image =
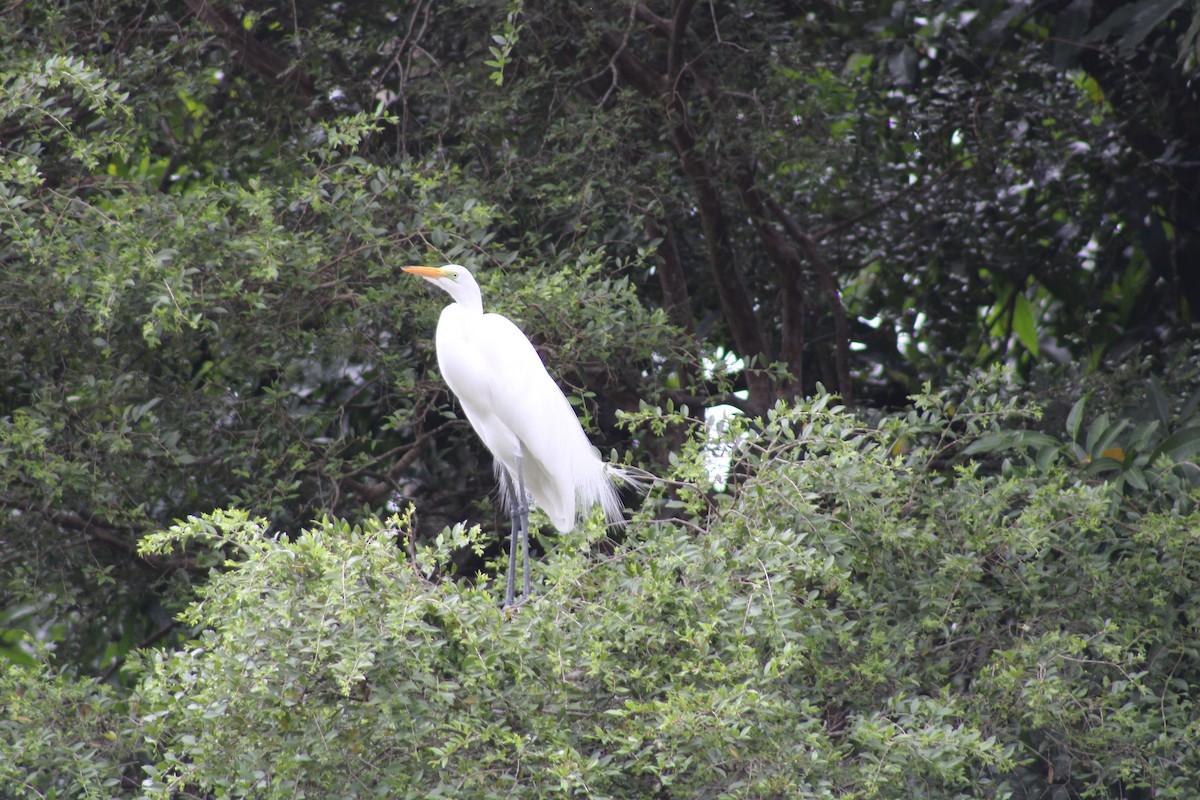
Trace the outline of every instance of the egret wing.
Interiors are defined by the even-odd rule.
[[[560,530],[569,530],[574,524],[577,507],[600,501],[609,517],[619,518],[620,506],[605,466],[591,445],[567,399],[547,371],[535,348],[515,324],[500,314],[470,315],[459,313],[453,304],[444,311],[438,327],[438,356],[443,375],[481,439],[510,475],[516,475],[516,452],[522,452],[522,472],[527,490]]]

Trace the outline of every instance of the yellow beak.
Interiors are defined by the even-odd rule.
[[[421,277],[435,279],[446,277],[446,273],[444,269],[440,268],[424,266],[403,266],[402,270]]]

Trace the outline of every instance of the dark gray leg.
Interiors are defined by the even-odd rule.
[[[514,476],[504,473],[504,481],[506,490],[512,493],[512,526],[510,534],[509,563],[503,608],[515,606],[515,580],[518,540],[522,551],[523,569],[523,591],[519,598],[523,602],[530,594],[529,536],[529,504],[523,478],[521,453],[517,452],[515,460],[517,474]]]
[[[529,545],[529,505],[528,496],[524,487],[521,458],[518,456],[517,462],[518,470],[517,480],[519,501],[518,506],[521,523],[522,554],[523,564],[523,591],[521,596],[522,602],[530,597],[530,568]]]
[[[503,608],[514,606],[514,582],[516,565],[517,543],[520,533],[519,510],[514,506],[510,537],[509,560],[505,598]],[[507,481],[511,484],[511,478]]]

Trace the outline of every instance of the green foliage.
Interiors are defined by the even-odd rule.
[[[119,775],[111,744],[67,757],[68,742],[89,740],[80,724],[121,731],[144,772],[136,796],[368,797],[1027,797],[1055,789],[1086,797],[1189,797],[1199,761],[1178,743],[1196,735],[1195,625],[1187,611],[1197,600],[1197,512],[1171,506],[1136,515],[1113,512],[1117,488],[1066,457],[1039,466],[1022,458],[1028,443],[973,449],[1022,417],[1018,392],[998,373],[957,394],[924,394],[911,409],[867,425],[823,395],[796,407],[778,406],[761,425],[731,424],[723,441],[736,449],[734,475],[719,495],[707,488],[707,435],[699,431],[621,543],[606,540],[597,521],[550,542],[536,568],[536,596],[516,610],[502,611],[486,575],[466,583],[429,579],[453,563],[456,550],[483,547],[480,529],[454,528],[432,543],[412,545],[410,520],[323,521],[293,536],[267,535],[265,522],[234,511],[194,517],[142,542],[145,555],[223,553],[224,564],[181,616],[196,637],[177,652],[143,651],[129,669],[138,682],[127,713],[108,700],[91,700],[99,719],[43,718],[62,692],[110,697],[102,688],[53,679],[36,668],[9,668],[39,688],[22,698],[0,748],[9,775],[49,760],[59,772],[27,772],[28,792],[61,785],[73,797]],[[685,416],[646,408],[636,426],[688,425]],[[21,759],[35,720],[49,733],[42,748]]]
[[[572,272],[541,270],[495,239],[506,212],[486,201],[471,177],[444,160],[379,156],[379,138],[400,123],[383,105],[297,119],[280,99],[195,37],[181,36],[167,15],[129,23],[118,53],[102,45],[122,4],[65,4],[59,9],[29,7],[0,79],[0,124],[6,133],[0,180],[0,337],[14,353],[0,368],[0,497],[11,555],[3,562],[4,626],[59,644],[58,657],[94,674],[112,670],[134,643],[156,639],[169,618],[167,586],[203,578],[204,565],[184,560],[139,560],[134,551],[138,537],[186,516],[234,503],[292,531],[322,512],[349,517],[383,511],[422,453],[426,481],[453,488],[446,505],[460,506],[487,493],[478,454],[463,444],[470,431],[443,423],[454,412],[438,376],[427,369],[438,299],[395,269],[405,263],[464,261],[476,270],[495,304],[534,329],[551,330],[542,343],[562,351],[554,363],[565,383],[582,386],[623,381],[616,366],[646,362],[670,331],[594,250],[563,255]]]
[[[7,4],[0,64],[0,540],[1,778],[19,796],[427,794],[651,796],[1186,796],[1195,758],[1172,744],[1195,737],[1195,675],[1196,353],[1173,348],[1200,305],[1196,230],[1196,13],[1182,2],[983,4],[968,10],[876,1],[803,15],[736,4],[546,4],[485,0],[388,6],[298,3],[278,7],[64,0]],[[394,272],[399,264],[449,261],[473,267],[492,307],[524,324],[600,442],[665,477],[624,540],[606,541],[597,528],[544,543],[540,596],[511,616],[498,611],[489,584],[499,523],[486,510],[491,474],[435,371],[430,337],[441,298]],[[1059,371],[1042,420],[1022,411],[1031,393],[989,376],[937,395],[951,364],[1009,362],[1027,372],[1058,358],[1081,366]],[[776,398],[811,395],[822,382],[867,402],[854,417],[825,397],[767,412]],[[703,435],[703,408],[719,401],[763,415]],[[700,352],[759,367],[708,374]],[[713,459],[730,455],[733,472],[714,488]],[[382,521],[411,500],[420,515]]]
[[[1124,397],[1118,407],[1106,408],[1105,398],[1086,393],[1071,405],[1058,436],[1026,428],[1002,429],[977,439],[964,449],[966,456],[1020,448],[1022,463],[1048,473],[1054,460],[1065,457],[1084,472],[1112,482],[1114,506],[1135,515],[1167,506],[1186,511],[1193,506],[1195,491],[1200,488],[1200,472],[1194,460],[1200,449],[1200,415],[1196,414],[1200,396],[1195,394],[1176,402],[1169,398],[1162,379],[1135,372],[1125,378],[1103,376],[1098,380],[1109,383],[1133,380],[1142,384],[1142,404],[1134,406],[1130,397]],[[1186,377],[1182,381],[1172,378],[1167,387],[1187,390],[1191,381]],[[1089,418],[1088,411],[1094,404],[1099,410]]]
[[[36,663],[19,666],[8,662],[0,666],[0,780],[4,785],[4,797],[35,798],[53,797],[98,800],[128,795],[141,779],[137,766],[139,759],[132,746],[138,735],[112,689],[88,680],[79,680],[55,674],[43,663],[48,654],[41,652]]]
[[[489,46],[488,51],[492,58],[484,62],[486,66],[492,67],[494,71],[489,74],[489,79],[498,86],[502,86],[504,81],[504,69],[511,61],[510,55],[519,38],[520,25],[518,21],[523,10],[523,0],[510,0],[507,16],[501,33],[496,33],[491,36],[496,46]]]
[[[1059,31],[1052,7],[1014,16],[1009,3],[983,3],[976,14],[881,2],[804,16],[716,1],[676,20],[662,7],[469,0],[386,9],[299,3],[275,10],[216,4],[155,8],[123,0],[9,4],[0,91],[0,335],[12,357],[0,364],[0,497],[17,557],[0,578],[26,631],[58,638],[80,669],[99,672],[164,624],[157,579],[203,580],[195,564],[139,561],[134,541],[185,516],[231,505],[255,510],[278,529],[295,530],[324,513],[353,520],[383,513],[397,495],[435,499],[434,508],[464,509],[490,489],[488,471],[433,369],[428,343],[438,299],[396,275],[400,263],[462,261],[478,271],[490,304],[525,323],[608,447],[626,445],[615,412],[668,401],[698,410],[716,394],[757,414],[781,397],[812,394],[818,383],[886,408],[955,363],[1075,358],[1094,366],[1108,350],[1187,320],[1200,292],[1176,265],[1196,262],[1189,166],[1196,161],[1190,80],[1197,29],[1181,3],[1149,0],[1130,13],[1071,5]],[[710,381],[697,354],[719,352],[774,367]],[[668,463],[675,440],[639,440],[655,472]],[[424,537],[463,516],[427,510],[418,523]]]

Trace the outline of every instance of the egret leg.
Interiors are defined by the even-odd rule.
[[[523,480],[522,461],[519,451],[515,456],[516,470],[516,477],[505,473],[505,488],[512,493],[512,525],[510,535],[509,563],[503,607],[507,608],[516,605],[516,600],[524,600],[530,595],[529,530],[529,503]],[[522,552],[523,574],[522,593],[518,598],[514,598],[518,539]]]
[[[517,543],[520,533],[519,511],[514,506],[510,536],[509,561],[507,576],[505,599],[503,605],[504,609],[514,605],[514,584],[516,565]]]
[[[517,478],[519,501],[518,506],[521,523],[522,554],[523,564],[523,591],[521,597],[522,601],[528,599],[530,595],[530,568],[529,545],[529,499],[524,487],[521,457],[517,457]]]

